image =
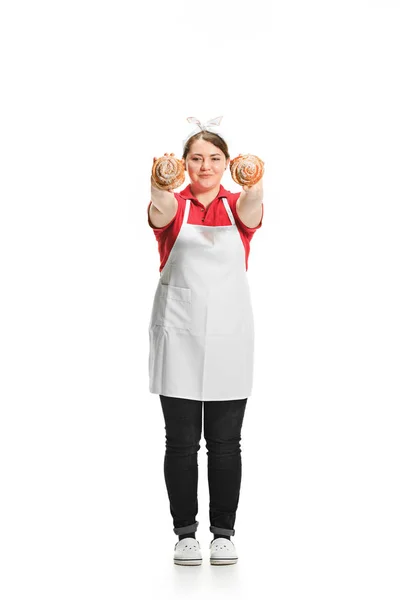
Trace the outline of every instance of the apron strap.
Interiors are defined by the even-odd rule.
[[[183,224],[187,224],[187,222],[189,214],[191,202],[190,199],[186,199],[185,211],[184,213]]]
[[[232,225],[234,226],[236,225],[233,214],[229,205],[228,201],[226,197],[223,197],[222,199],[226,210],[230,219]]]

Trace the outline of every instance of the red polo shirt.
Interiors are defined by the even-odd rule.
[[[177,213],[170,223],[160,228],[155,227],[150,220],[149,211],[151,204],[151,200],[148,206],[148,223],[153,230],[157,241],[161,262],[159,270],[161,272],[178,235],[183,221],[186,199],[191,199],[191,204],[188,219],[188,224],[194,224],[210,226],[217,226],[230,225],[231,223],[221,197],[226,197],[233,214],[240,235],[244,246],[245,252],[246,272],[248,268],[248,258],[250,250],[250,242],[256,230],[260,228],[262,224],[263,214],[263,204],[262,207],[262,215],[260,223],[254,228],[247,227],[240,219],[236,210],[236,204],[241,192],[234,193],[228,192],[221,184],[219,192],[215,199],[206,207],[197,199],[192,195],[189,184],[185,189],[173,194],[178,202]]]

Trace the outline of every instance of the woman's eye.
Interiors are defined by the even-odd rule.
[[[202,160],[198,157],[192,157],[191,161],[198,162],[200,160]],[[216,161],[220,161],[220,158],[218,157],[213,157],[213,160]]]

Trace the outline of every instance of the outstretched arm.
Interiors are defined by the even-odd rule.
[[[246,226],[250,228],[257,227],[261,221],[262,213],[263,189],[262,178],[256,184],[250,187],[248,186],[244,186],[236,205],[236,209],[239,217]]]
[[[151,177],[151,203],[149,211],[149,214],[151,222],[155,227],[161,228],[168,224],[174,217],[177,211],[178,203],[172,190],[162,190],[156,187],[153,182],[153,177]],[[153,159],[153,163],[157,160],[155,156]]]

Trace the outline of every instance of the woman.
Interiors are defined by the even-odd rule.
[[[241,484],[241,430],[246,403],[252,389],[254,337],[253,315],[247,273],[250,239],[262,223],[263,209],[262,179],[252,187],[244,186],[242,192],[232,193],[223,188],[220,182],[230,160],[227,144],[218,125],[222,117],[203,124],[192,118],[188,119],[197,123],[198,129],[185,139],[182,159],[191,183],[180,192],[161,190],[151,184],[151,201],[148,208],[148,222],[153,229],[158,242],[161,261],[160,278],[155,295],[149,330],[150,346],[149,365],[150,393],[159,394],[165,421],[166,441],[164,472],[175,533],[180,537],[174,548],[174,563],[184,565],[199,565],[202,560],[199,543],[195,536],[198,524],[195,518],[198,511],[197,496],[198,470],[197,455],[202,428],[202,410],[204,404],[204,435],[208,452],[208,467],[210,531],[215,535],[210,545],[210,564],[234,564],[238,557],[232,540]]]

